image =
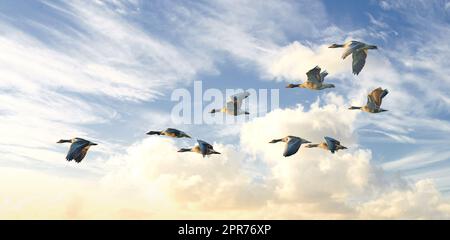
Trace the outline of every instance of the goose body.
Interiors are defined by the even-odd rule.
[[[356,41],[350,41],[343,44],[333,44],[328,48],[344,48],[344,52],[342,55],[342,59],[344,59],[351,54],[352,56],[352,68],[353,74],[358,75],[361,71],[363,68],[365,64],[369,49],[379,49],[374,45],[370,45],[362,42]]]
[[[209,112],[211,113],[222,112],[231,115],[235,116],[245,114],[250,114],[247,112],[242,110],[241,108],[243,100],[248,97],[251,93],[245,92],[234,95],[230,97],[230,99],[226,104],[226,106],[220,109],[214,109]]]
[[[181,138],[185,137],[188,138],[192,138],[184,132],[180,130],[172,128],[167,128],[166,130],[160,131],[150,131],[147,133],[145,134],[150,135],[162,135],[171,137],[176,138]]]
[[[66,156],[66,160],[69,161],[76,160],[74,161],[78,163],[82,161],[86,155],[88,150],[89,150],[90,146],[97,145],[97,144],[81,138],[75,138],[67,140],[62,139],[57,142],[58,143],[71,143],[70,149],[69,150]]]
[[[283,153],[283,156],[286,157],[290,156],[296,153],[299,149],[302,143],[311,143],[307,140],[303,139],[299,137],[293,136],[289,136],[279,139],[275,139],[268,143],[273,143],[282,142],[286,143],[285,149]]]
[[[290,84],[286,87],[289,88],[296,88],[294,87],[304,88],[312,90],[322,90],[328,88],[332,88],[336,87],[332,84],[327,84],[323,83],[325,78],[328,74],[328,72],[326,71],[322,71],[321,73],[321,67],[317,66],[310,70],[306,73],[307,77],[306,81],[300,84]]]
[[[383,89],[381,87],[374,89],[367,97],[367,102],[365,106],[359,107],[352,106],[348,109],[352,110],[359,109],[362,111],[372,113],[377,113],[387,111],[389,111],[381,108],[382,99],[389,93],[387,89]]]
[[[336,153],[334,152],[340,150],[344,149],[348,149],[346,147],[341,145],[341,143],[337,140],[330,137],[324,137],[325,141],[318,144],[309,144],[304,147],[309,148],[313,148],[317,147],[322,149],[331,151],[332,154]]]
[[[216,154],[220,154],[220,153],[214,150],[212,145],[206,142],[201,140],[197,140],[197,145],[191,148],[183,148],[178,151],[179,152],[193,152],[201,154],[204,158],[207,155]]]

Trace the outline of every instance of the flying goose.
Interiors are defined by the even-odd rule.
[[[283,156],[286,157],[290,156],[296,153],[299,149],[302,143],[311,143],[310,141],[303,139],[299,137],[293,136],[288,136],[280,139],[275,139],[269,142],[270,143],[285,142],[286,144]]]
[[[366,105],[362,107],[358,107],[352,106],[349,108],[350,110],[359,109],[366,112],[373,113],[377,113],[387,111],[389,110],[382,109],[380,108],[382,101],[383,98],[389,93],[387,89],[384,89],[384,90],[380,87],[375,89],[367,96],[367,101]]]
[[[250,114],[249,112],[243,111],[241,109],[242,101],[250,95],[250,93],[246,92],[242,92],[244,93],[241,93],[230,96],[230,100],[226,103],[226,106],[220,109],[214,109],[210,111],[210,113],[223,112],[227,114],[233,115],[235,116],[243,114]]]
[[[191,148],[183,148],[177,151],[180,152],[193,152],[201,154],[204,158],[207,155],[216,154],[220,154],[220,153],[214,150],[212,145],[206,142],[201,140],[197,140],[198,144]]]
[[[330,137],[325,136],[324,138],[326,142],[324,142],[317,144],[309,144],[304,147],[309,148],[313,148],[318,147],[327,150],[332,151],[330,152],[334,154],[334,152],[343,149],[347,149],[346,147],[341,145],[340,142]]]
[[[369,48],[370,49],[378,49],[376,45],[371,45],[357,41],[349,41],[343,44],[333,44],[328,48],[344,48],[345,50],[342,56],[342,59],[345,59],[348,55],[352,54],[352,66],[353,74],[358,75],[361,71],[365,64]]]
[[[75,160],[75,162],[80,163],[86,155],[91,145],[92,146],[97,145],[97,144],[81,138],[75,138],[67,140],[62,139],[57,142],[58,143],[71,143],[71,145],[66,157],[67,162],[68,161]]]
[[[332,88],[336,87],[332,84],[327,84],[323,83],[325,78],[328,74],[328,72],[326,71],[321,72],[321,67],[317,66],[310,70],[306,73],[307,77],[307,81],[300,84],[290,84],[285,87],[288,88],[294,88],[296,87],[309,89],[314,90],[320,90],[328,88]]]
[[[162,135],[171,137],[176,138],[181,138],[185,137],[188,138],[192,138],[184,132],[176,129],[170,128],[165,129],[167,130],[159,131],[150,131],[147,133],[145,134],[150,135]]]

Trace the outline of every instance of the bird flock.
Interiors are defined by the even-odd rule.
[[[268,143],[284,142],[286,145],[282,156],[287,157],[296,154],[302,144],[307,144],[304,148],[320,148],[334,153],[339,150],[347,149],[347,147],[341,145],[340,141],[328,136],[324,137],[325,141],[320,143],[312,143],[307,140],[297,136],[286,136],[286,137],[272,140]],[[333,44],[328,48],[343,48],[345,52],[341,55],[343,60],[351,54],[352,56],[352,70],[353,74],[358,75],[364,67],[369,49],[377,49],[377,46],[357,41],[349,41],[343,44]],[[322,71],[320,67],[317,66],[306,73],[307,77],[306,81],[300,84],[289,84],[285,88],[304,88],[312,90],[321,90],[335,87],[335,85],[324,83],[325,78],[328,74],[327,70]],[[67,140],[60,140],[56,143],[71,143],[66,159],[68,162],[74,160],[78,163],[82,161],[86,155],[90,147],[98,144],[81,138],[74,138]],[[368,94],[366,105],[361,107],[351,106],[348,110],[359,110],[370,113],[378,113],[388,111],[381,108],[382,99],[388,94],[388,90],[378,87]],[[241,109],[242,103],[250,94],[246,91],[232,96],[223,108],[219,109],[212,109],[209,113],[214,114],[220,112],[231,115],[236,116],[250,113]],[[213,146],[205,141],[198,139],[195,146],[188,148],[182,148],[177,152],[192,152],[200,154],[204,157],[207,156],[221,153],[214,150]],[[175,138],[192,138],[187,134],[180,130],[172,128],[168,128],[161,131],[150,131],[145,134],[150,135],[159,135]]]

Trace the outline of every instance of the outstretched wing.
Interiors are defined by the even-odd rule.
[[[320,73],[321,81],[321,83],[323,83],[325,78],[328,74],[328,72],[326,71],[324,71]]]
[[[240,93],[230,96],[230,102],[229,100],[226,104],[227,111],[228,113],[237,116],[241,108],[243,100],[249,96],[251,94],[247,92],[243,92],[241,93]]]
[[[90,145],[86,146],[83,148],[81,150],[78,156],[77,156],[73,159],[78,163],[82,161],[86,155],[88,150],[89,150],[90,146],[88,146]]]
[[[353,74],[358,75],[361,71],[363,68],[365,64],[368,51],[367,49],[362,49],[353,52],[352,57],[353,58],[352,65]]]
[[[237,116],[238,114],[242,104],[242,101],[240,101],[237,99],[230,101],[226,103],[227,114],[228,113]]]
[[[367,96],[369,97],[371,102],[372,102],[379,108],[381,106],[382,100],[388,93],[388,90],[386,89],[384,90],[380,87],[375,89]]]
[[[335,152],[337,146],[340,145],[340,142],[330,137],[324,137],[325,139],[329,150],[333,153]]]
[[[284,151],[283,156],[287,157],[292,155],[296,153],[299,149],[301,145],[302,142],[301,141],[299,138],[295,138],[291,137],[289,141],[287,143]]]
[[[210,144],[206,142],[201,140],[197,140],[197,142],[198,142],[201,153],[203,156],[207,155],[208,151],[214,148],[213,147],[211,144]]]
[[[306,74],[307,76],[307,80],[308,82],[312,82],[318,84],[321,82],[321,73],[320,75],[321,68],[317,66],[307,72]]]
[[[84,148],[88,146],[90,142],[86,140],[80,138],[76,138],[78,139],[73,143],[71,144],[70,148],[66,157],[66,160],[70,161],[74,159],[78,162],[82,160],[86,154],[85,152],[83,155]]]
[[[342,59],[344,59],[348,56],[356,51],[363,46],[365,45],[360,42],[356,41],[351,41],[350,43],[346,44],[344,53],[342,55]]]
[[[168,133],[177,134],[181,133],[181,131],[173,128],[168,128],[164,131]]]
[[[241,102],[250,95],[250,93],[245,91],[244,92],[233,95],[229,97],[229,100],[232,101],[239,101]]]

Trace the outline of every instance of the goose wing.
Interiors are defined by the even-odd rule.
[[[296,137],[289,137],[289,141],[287,143],[284,151],[283,156],[287,157],[292,155],[296,153],[299,149],[302,143],[301,139]]]
[[[384,90],[380,87],[375,89],[368,95],[368,97],[370,100],[370,102],[374,103],[378,108],[381,106],[382,100],[388,93],[388,90],[386,89]]]
[[[90,142],[86,140],[80,138],[76,138],[76,141],[72,143],[66,157],[67,162],[68,161],[70,161],[74,159],[78,162],[79,162],[83,159],[86,154],[87,150],[84,150],[87,146],[88,149],[89,147]]]
[[[362,50],[357,50],[353,52],[352,57],[353,58],[352,65],[353,74],[358,75],[361,71],[363,68],[365,64],[368,52],[368,50],[366,49],[360,49]]]
[[[237,100],[235,101],[230,101],[226,103],[226,107],[228,115],[229,114],[231,114],[237,116],[240,111],[242,103],[242,101]]]
[[[321,83],[323,83],[325,78],[328,74],[328,72],[326,71],[324,71],[320,73]]]
[[[229,100],[232,101],[239,101],[241,102],[250,95],[250,93],[245,91],[244,92],[233,95],[229,97]]]
[[[329,150],[333,153],[335,152],[337,146],[341,144],[340,143],[339,141],[334,139],[330,137],[324,137],[325,139]]]
[[[345,50],[343,54],[342,55],[342,59],[344,59],[348,56],[353,53],[360,48],[364,46],[364,44],[360,42],[356,41],[352,41],[350,42],[345,44]]]
[[[210,144],[206,142],[201,140],[197,140],[201,153],[203,156],[207,155],[208,151],[214,148],[213,147],[211,144]]]
[[[240,111],[242,104],[243,100],[249,96],[250,94],[247,92],[242,92],[244,93],[240,93],[230,96],[230,101],[229,101],[226,103],[227,113],[237,116]]]
[[[174,134],[178,134],[182,133],[180,130],[172,128],[167,128],[165,131],[165,132]]]
[[[89,151],[90,146],[89,145],[84,147],[83,147],[80,152],[74,159],[77,163],[81,162],[84,158],[86,156],[88,149]]]
[[[320,74],[321,68],[317,66],[307,72],[306,74],[307,76],[307,80],[308,82],[312,82],[317,84],[321,83],[321,72]]]

